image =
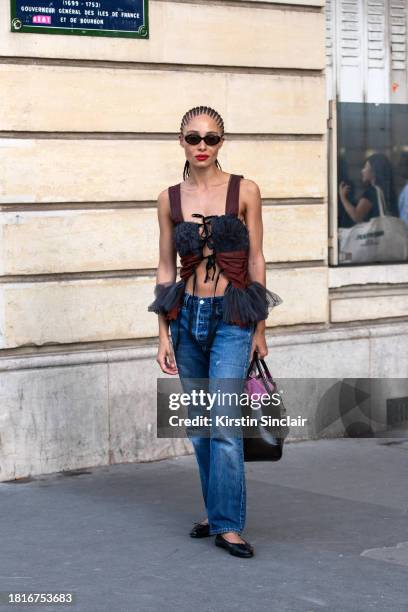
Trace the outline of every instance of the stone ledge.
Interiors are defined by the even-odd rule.
[[[80,365],[103,363],[113,363],[123,361],[154,359],[157,351],[156,344],[141,345],[139,340],[137,345],[127,347],[112,347],[66,350],[56,353],[55,352],[17,356],[10,356],[0,357],[0,372],[17,370]],[[330,327],[326,329],[314,329],[281,333],[268,331],[266,335],[268,348],[302,345],[309,345],[321,343],[363,339],[378,338],[390,336],[408,336],[408,321],[393,323],[380,323],[372,325],[350,324],[343,327]],[[168,376],[159,372],[163,377]]]

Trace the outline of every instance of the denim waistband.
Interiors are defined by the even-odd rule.
[[[190,303],[198,304],[198,303],[210,305],[213,301],[217,304],[221,304],[224,298],[224,295],[218,296],[212,296],[202,297],[185,292],[183,300],[183,305],[186,306]]]

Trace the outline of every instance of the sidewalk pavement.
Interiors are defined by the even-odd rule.
[[[408,611],[408,436],[391,438],[323,440],[287,443],[282,461],[275,463],[247,463],[247,524],[243,535],[255,547],[255,557],[247,559],[236,558],[214,545],[214,537],[196,540],[187,536],[192,524],[204,517],[198,473],[194,456],[189,456],[149,463],[125,464],[46,476],[27,481],[0,484],[1,522],[0,591],[75,592],[76,605],[19,605],[19,609],[83,612],[225,612],[236,610],[287,612]],[[0,604],[0,611],[17,607]]]

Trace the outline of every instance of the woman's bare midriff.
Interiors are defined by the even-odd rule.
[[[209,272],[209,277],[206,282],[204,282],[206,271],[206,258],[196,267],[196,279],[194,295],[200,297],[213,297],[215,284],[219,270],[219,266],[217,264],[214,278],[212,281],[213,269],[211,268]],[[216,288],[215,296],[222,296],[228,283],[228,280],[221,271]],[[187,293],[192,294],[193,290],[194,277],[192,274],[187,280],[185,289]]]

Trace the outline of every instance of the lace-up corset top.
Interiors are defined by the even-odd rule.
[[[182,305],[187,279],[193,274],[193,296],[195,291],[196,277],[196,269],[203,259],[207,259],[205,280],[214,279],[217,264],[219,269],[214,288],[214,297],[220,272],[229,280],[223,295],[222,317],[225,322],[242,326],[248,326],[268,317],[268,310],[282,302],[281,298],[257,281],[250,281],[248,274],[249,232],[246,225],[238,218],[240,182],[243,176],[230,174],[226,202],[225,214],[208,216],[195,212],[191,216],[200,218],[202,222],[184,221],[181,208],[181,184],[169,187],[170,212],[174,225],[173,241],[180,258],[181,267],[180,272],[181,281],[158,283],[155,288],[155,300],[149,305],[148,310],[163,315],[168,321],[177,319]],[[203,252],[206,245],[211,252],[205,256]]]
[[[249,248],[249,240],[248,231],[244,223],[238,218],[239,206],[239,188],[241,176],[235,175],[230,175],[227,192],[225,214],[221,215],[204,215],[196,212],[192,213],[192,217],[200,218],[202,222],[184,221],[181,208],[181,193],[180,184],[169,188],[169,193],[172,219],[175,225],[174,234],[174,243],[181,260],[181,266],[180,277],[185,280],[192,274],[194,275],[193,295],[195,286],[196,277],[195,272],[197,267],[202,260],[207,259],[206,272],[204,282],[208,281],[212,271],[211,280],[215,277],[217,264],[220,265],[214,289],[214,295],[220,274],[227,265],[225,253],[233,253],[243,261]],[[247,284],[246,266],[242,264],[239,275],[235,274],[235,282],[243,287]],[[204,255],[205,246],[210,249],[210,253]],[[238,271],[237,266],[235,266],[236,274]]]

